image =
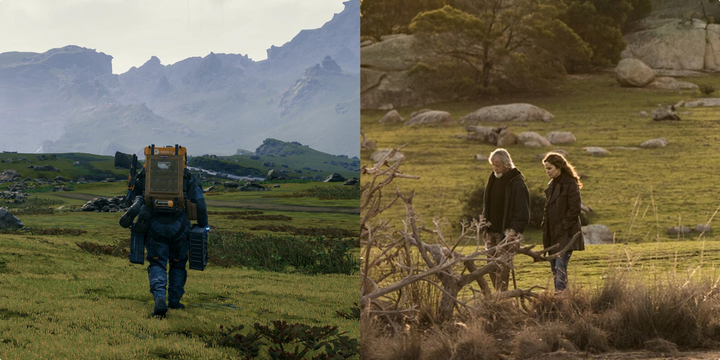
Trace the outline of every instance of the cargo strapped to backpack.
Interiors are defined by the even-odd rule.
[[[197,211],[195,203],[189,202],[187,196],[188,188],[193,180],[190,172],[186,169],[187,153],[186,148],[178,145],[156,148],[154,144],[145,148],[145,172],[144,197],[145,203],[153,213],[163,213],[176,214],[180,212],[185,212],[190,220],[197,220]]]

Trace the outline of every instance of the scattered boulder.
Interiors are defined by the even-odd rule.
[[[224,188],[233,189],[235,189],[239,187],[241,185],[237,182],[233,181],[227,181],[223,184]]]
[[[279,188],[282,187],[278,184],[275,184],[274,183],[273,188]]]
[[[81,166],[81,163],[79,161],[75,161],[74,163],[73,161],[73,166]]]
[[[491,127],[468,125],[465,129],[468,133],[466,138],[469,140],[474,140],[494,145],[498,144],[499,133],[506,127],[497,127],[495,128]]]
[[[645,86],[645,88],[654,89],[677,90],[694,90],[700,88],[696,84],[688,82],[683,81],[679,81],[671,77],[657,77],[651,82]]]
[[[664,107],[662,106],[656,109],[651,112],[652,119],[656,121],[671,120],[675,120],[679,121],[680,119],[678,115],[676,114],[674,106],[670,106]]]
[[[129,204],[126,204],[124,200],[125,195],[119,195],[112,198],[106,198],[100,197],[92,199],[87,202],[82,206],[81,211],[109,212],[119,212],[126,211]]]
[[[273,167],[275,166],[274,162],[271,161],[267,161],[262,163],[262,166],[267,167]]]
[[[12,169],[8,169],[0,173],[0,182],[5,182],[16,181],[20,179],[20,176],[16,170]]]
[[[482,154],[476,154],[474,157],[474,159],[481,162],[485,162],[488,161],[488,157]]]
[[[385,103],[387,104],[383,104],[378,107],[379,110],[392,110],[394,107],[392,103]]]
[[[612,244],[614,241],[614,235],[611,229],[605,225],[597,224],[582,226],[582,231],[585,244],[593,245],[598,244]]]
[[[517,134],[516,138],[517,144],[521,144],[528,147],[541,147],[552,146],[552,144],[544,137],[534,132],[523,132],[518,134]]]
[[[103,182],[108,183],[112,183],[116,182],[116,179],[114,178],[107,178],[102,181]]]
[[[16,217],[9,212],[7,208],[3,207],[0,207],[0,229],[20,229],[24,227],[24,224]]]
[[[322,181],[323,177],[321,174],[315,174],[313,178],[313,180],[318,181]]]
[[[700,99],[692,101],[686,102],[683,107],[700,107],[702,106],[707,107],[720,106],[720,98],[702,98],[704,99]]]
[[[645,148],[659,148],[667,146],[670,143],[664,138],[657,138],[659,139],[654,139],[648,140],[644,142],[640,145],[640,147]]]
[[[276,169],[271,169],[266,176],[267,180],[287,180],[291,178],[288,175],[281,171]]]
[[[60,172],[60,170],[50,165],[36,165],[31,167],[34,169],[32,170],[37,171],[51,171]]]
[[[337,173],[333,173],[327,177],[322,181],[325,182],[343,182],[347,180],[341,175]]]
[[[65,182],[68,180],[62,176],[59,176],[59,175],[54,178],[54,181],[59,182]]]
[[[547,122],[551,120],[554,116],[546,110],[530,104],[524,103],[515,103],[503,105],[495,105],[481,108],[461,118],[460,122],[464,124],[475,124],[479,122],[521,122],[542,121]]]
[[[388,154],[391,150],[392,149],[382,149],[375,151],[371,156],[371,160],[376,163],[382,160],[383,157]],[[392,157],[387,160],[389,163],[393,163],[403,158],[404,156],[401,152],[397,151]]]
[[[395,124],[402,123],[405,121],[400,115],[397,110],[391,110],[382,117],[380,121],[381,124]]]
[[[619,61],[619,62],[615,70],[616,72],[616,79],[622,86],[635,87],[642,87],[648,84],[654,80],[655,74],[653,70],[640,60],[636,59],[627,58]]]
[[[215,190],[215,186],[214,185],[207,188],[203,189],[203,193],[211,192]]]
[[[693,229],[693,231],[701,233],[712,233],[713,230],[711,226],[702,224],[698,224],[700,225],[696,225]]]
[[[252,182],[246,182],[246,183],[242,185],[239,189],[241,191],[267,191],[267,189],[263,186],[259,184]]]
[[[667,229],[666,233],[669,235],[678,235],[682,234],[683,235],[688,234],[692,231],[689,227],[685,226],[675,226]]]
[[[546,139],[552,144],[563,144],[572,143],[576,141],[575,136],[570,132],[553,131],[546,135]]]
[[[641,111],[637,114],[641,117],[647,117],[650,115],[645,111]]]
[[[353,179],[349,179],[344,182],[343,181],[343,185],[355,185],[360,183],[360,182],[359,178],[351,178]]]
[[[362,131],[361,134],[362,139],[361,144],[361,148],[367,149],[370,150],[376,150],[377,148],[376,142],[372,140],[366,139],[365,135]]]
[[[417,125],[440,124],[450,124],[454,123],[451,113],[444,111],[432,110],[418,114],[407,121],[405,123],[406,126]]]
[[[116,150],[114,161],[114,165],[117,169],[118,168],[130,169],[132,165],[132,161],[133,157],[132,154],[128,154],[117,151]]]
[[[71,191],[71,189],[64,185],[60,185],[58,186],[54,186],[53,192],[60,192]]]
[[[515,134],[510,130],[506,127],[502,129],[498,135],[498,138],[496,146],[501,147],[506,147],[511,145],[515,145],[517,141]]]
[[[593,156],[606,156],[610,154],[611,153],[607,150],[603,148],[599,147],[586,147],[582,149],[589,153]]]

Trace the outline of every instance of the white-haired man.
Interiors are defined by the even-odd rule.
[[[483,229],[483,235],[487,249],[495,246],[504,238],[506,230],[513,230],[519,234],[523,233],[529,223],[530,217],[530,205],[529,192],[522,174],[515,166],[507,150],[499,148],[491,153],[488,159],[493,169],[485,188],[482,216],[491,224]],[[496,290],[508,290],[509,269],[505,268],[498,273],[491,273],[490,277]]]

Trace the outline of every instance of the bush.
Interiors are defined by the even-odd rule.
[[[258,236],[246,233],[235,233],[220,231],[215,231],[209,238],[209,245],[210,261],[222,266],[242,266],[255,269],[281,272],[290,267],[306,273],[329,273],[354,274],[359,270],[359,262],[351,251],[357,247],[358,240],[354,238],[334,238],[297,236],[283,237],[272,235]]]
[[[473,219],[477,219],[482,213],[483,206],[484,186],[484,182],[473,189],[465,192],[464,197],[462,200],[463,206],[461,220],[470,221]],[[530,191],[530,222],[528,227],[539,229],[542,221],[545,202],[545,196],[544,191],[540,188],[538,188],[533,191]]]
[[[221,338],[215,341],[208,342],[208,346],[223,346],[236,348],[240,353],[243,359],[252,359],[260,356],[260,347],[265,347],[270,359],[285,359],[289,360],[316,359],[339,360],[359,357],[359,342],[339,332],[336,326],[311,326],[300,323],[290,324],[284,321],[272,321],[271,325],[262,325],[255,323],[252,330],[245,335],[238,333],[245,327],[241,325],[231,328],[226,333],[221,325]]]
[[[483,198],[485,189],[484,183],[473,189],[465,192],[462,201],[463,206],[462,213],[460,220],[464,220],[469,222],[473,219],[478,219],[482,212],[483,206]],[[540,229],[543,217],[545,202],[545,196],[544,189],[540,187],[530,191],[530,220],[528,228]],[[585,214],[580,214],[581,226],[589,225],[589,220]]]
[[[703,94],[708,95],[716,91],[712,85],[703,84],[699,86],[699,89]]]

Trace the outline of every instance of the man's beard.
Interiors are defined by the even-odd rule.
[[[504,174],[505,173],[501,173],[493,172],[494,176],[497,178],[501,178]]]

